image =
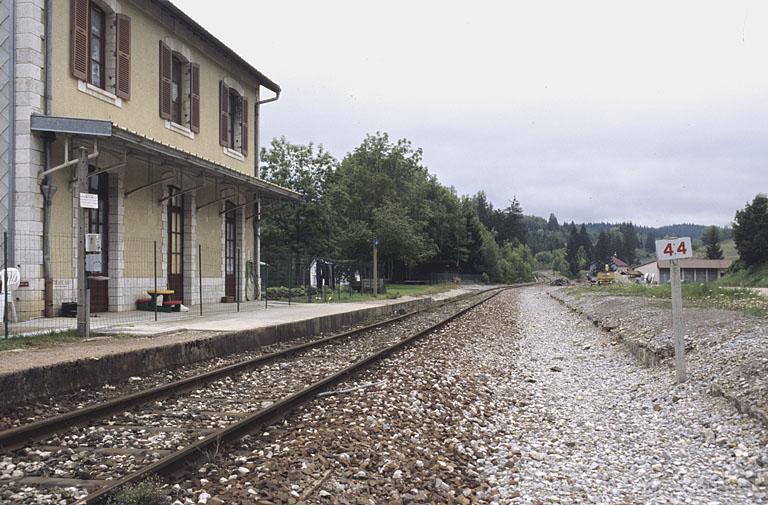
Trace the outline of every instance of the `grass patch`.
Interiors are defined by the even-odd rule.
[[[343,303],[390,299],[396,299],[405,296],[422,296],[438,294],[459,287],[455,284],[449,283],[430,285],[420,285],[386,284],[386,293],[380,293],[375,297],[370,293],[360,293],[352,291],[347,287],[342,287],[340,291],[325,291],[326,302],[324,302],[320,293],[312,293],[312,303]],[[269,288],[269,300],[288,301],[288,287]],[[292,303],[307,303],[306,291],[302,288],[293,288],[301,291],[298,295],[293,291]]]
[[[67,330],[65,331],[52,331],[40,334],[27,336],[10,337],[6,340],[0,336],[0,351],[5,351],[17,349],[25,349],[51,347],[64,343],[72,343],[82,341],[75,330]]]
[[[371,293],[360,294],[356,293],[349,298],[346,293],[342,293],[341,302],[355,302],[376,300],[389,299],[396,299],[405,296],[424,296],[437,294],[448,291],[457,287],[457,284],[447,283],[442,284],[428,285],[414,285],[392,284],[386,285],[386,292],[378,294],[375,298]]]
[[[160,483],[157,479],[151,478],[141,482],[127,486],[119,490],[107,500],[107,505],[165,505],[167,502],[165,493],[162,492]]]
[[[715,308],[737,311],[761,317],[768,317],[768,299],[749,289],[725,287],[715,283],[693,283],[682,285],[682,295],[688,306],[707,308]],[[608,285],[570,288],[583,294],[590,293],[608,296],[634,296],[664,300],[671,300],[671,285],[614,284]]]
[[[764,265],[760,267],[747,268],[724,275],[717,283],[724,286],[755,287],[764,287],[768,288],[768,265]]]

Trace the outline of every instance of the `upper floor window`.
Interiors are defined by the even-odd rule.
[[[72,26],[71,68],[73,77],[125,100],[130,99],[131,47],[131,21],[129,17],[115,12],[105,3],[94,0],[71,0]]]
[[[171,112],[171,121],[177,124],[182,124],[182,63],[180,59],[177,55],[172,55],[172,89]]]
[[[170,46],[161,40],[160,45],[160,89],[159,93],[160,105],[159,109],[161,118],[186,128],[196,133],[200,131],[200,74],[199,65],[190,61],[180,53],[173,51]]]
[[[233,88],[228,86],[224,81],[220,81],[220,144],[225,147],[240,152],[247,157],[248,151],[248,99]]]
[[[91,4],[90,13],[90,38],[89,42],[90,50],[90,61],[88,82],[102,89],[105,89],[105,37],[106,33],[105,22],[105,14],[103,10],[94,4]]]

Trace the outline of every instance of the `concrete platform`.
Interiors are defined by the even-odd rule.
[[[118,381],[134,375],[147,374],[161,369],[254,349],[283,340],[309,336],[401,312],[411,311],[439,300],[455,297],[483,288],[479,286],[467,286],[430,297],[410,297],[354,303],[322,304],[291,304],[270,301],[269,307],[254,303],[238,313],[229,312],[179,319],[164,319],[156,323],[152,320],[124,324],[104,325],[98,332],[108,334],[81,342],[40,349],[0,352],[0,406],[112,381]]]

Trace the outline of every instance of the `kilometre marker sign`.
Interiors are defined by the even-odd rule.
[[[684,237],[684,238],[657,240],[655,241],[656,249],[656,255],[658,260],[674,260],[693,257],[693,252],[692,243],[690,237]]]

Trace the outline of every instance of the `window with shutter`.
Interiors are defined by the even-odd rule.
[[[200,69],[198,64],[192,63],[190,66],[190,128],[194,133],[199,133],[200,129]]]
[[[159,44],[160,87],[159,94],[160,107],[159,105],[160,117],[167,120],[171,120],[172,94],[172,53],[169,47],[161,40]]]
[[[247,156],[248,152],[248,135],[249,131],[248,126],[248,120],[249,116],[248,111],[248,98],[243,96],[241,99],[240,111],[241,121],[241,151],[243,155]]]
[[[92,3],[89,12],[89,63],[88,82],[98,88],[105,89],[105,79],[106,27],[105,13],[102,9]]]
[[[131,50],[131,21],[129,17],[124,15],[118,14],[116,18],[116,72],[115,93],[119,98],[130,100]]]
[[[230,91],[228,86],[222,80],[220,83],[220,144],[226,147],[230,147],[230,138],[229,134],[230,124]]]
[[[89,0],[72,0],[71,4],[72,22],[72,30],[71,34],[72,38],[71,65],[72,75],[76,78],[85,81],[88,75],[89,15]]]

